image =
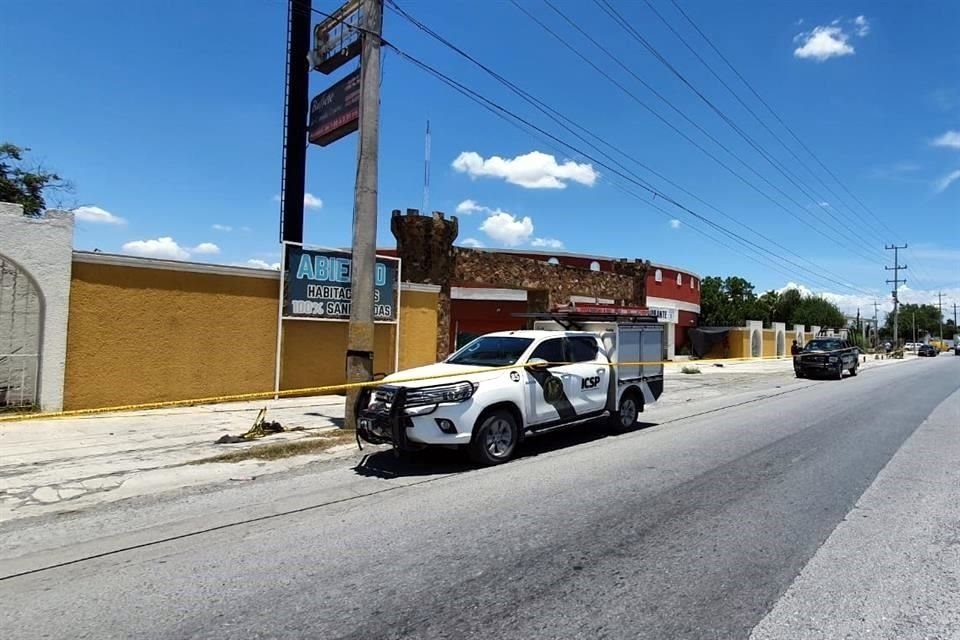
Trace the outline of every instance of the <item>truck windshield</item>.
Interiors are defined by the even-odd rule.
[[[808,343],[804,351],[816,352],[833,351],[843,348],[842,343],[838,340],[816,340]]]
[[[463,365],[480,366],[508,366],[515,363],[531,344],[531,339],[515,337],[484,336],[477,339],[468,344],[447,359],[447,363]]]

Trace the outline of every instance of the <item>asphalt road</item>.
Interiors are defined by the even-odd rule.
[[[431,456],[418,466],[396,465],[388,455],[376,454],[356,469],[343,469],[360,483],[333,498],[322,482],[300,473],[249,491],[275,491],[244,523],[241,489],[64,523],[50,521],[47,530],[76,536],[76,546],[0,564],[0,638],[747,638],[905,442],[940,404],[960,388],[960,357],[904,363],[851,378],[800,385],[783,394],[620,436],[596,439],[588,429],[541,439],[528,447],[526,456],[500,468],[471,470],[449,455]],[[111,527],[122,528],[121,520],[147,517],[157,520],[151,543],[149,532],[138,538],[110,538]],[[2,535],[43,540],[43,531],[9,530]],[[204,515],[184,516],[203,505]]]

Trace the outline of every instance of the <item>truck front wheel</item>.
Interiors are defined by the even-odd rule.
[[[485,465],[494,465],[508,461],[513,455],[519,440],[519,428],[513,415],[508,410],[498,409],[481,418],[474,432],[469,448],[471,457],[475,462]]]

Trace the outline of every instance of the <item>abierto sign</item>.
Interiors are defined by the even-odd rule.
[[[357,130],[359,125],[360,97],[360,73],[359,69],[345,77],[312,99],[310,107],[309,132],[309,141],[320,146],[326,146]]]
[[[352,267],[351,254],[344,251],[306,248],[299,245],[287,243],[284,251],[282,317],[286,319],[304,319],[338,321],[349,320],[352,301]],[[400,263],[398,259],[378,256],[374,273],[374,322],[394,323],[398,321]]]

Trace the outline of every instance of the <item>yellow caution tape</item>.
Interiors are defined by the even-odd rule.
[[[47,419],[57,419],[96,415],[108,413],[161,409],[270,399],[298,396],[316,396],[389,384],[399,384],[447,378],[462,377],[478,374],[527,368],[527,365],[508,365],[497,367],[479,367],[475,369],[427,376],[418,376],[393,379],[386,383],[381,380],[338,384],[285,390],[223,395],[189,399],[151,402],[97,408],[79,409],[54,412],[37,412],[0,415],[0,423]],[[754,362],[762,360],[787,360],[793,356],[764,356],[758,357],[724,358],[703,359],[684,361],[653,361],[594,363],[603,366],[642,366],[673,365],[678,366],[695,365],[705,363],[737,363]],[[549,363],[550,367],[574,363]]]

